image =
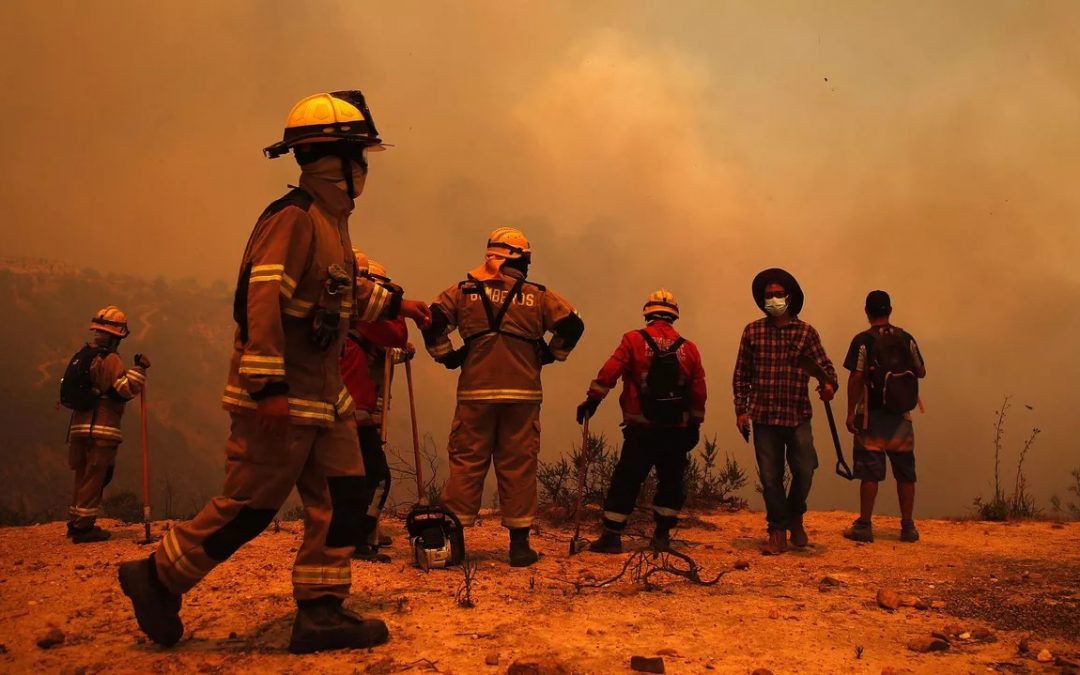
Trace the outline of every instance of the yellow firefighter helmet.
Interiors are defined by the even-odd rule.
[[[122,311],[115,306],[111,305],[100,310],[91,320],[90,329],[94,331],[111,334],[121,338],[127,337],[130,333],[126,316]]]
[[[643,316],[648,317],[654,314],[658,314],[662,313],[670,315],[676,319],[680,318],[678,302],[673,293],[663,288],[662,288],[649,295],[647,300],[643,307]]]
[[[346,141],[360,144],[373,149],[382,149],[383,145],[361,90],[345,90],[311,95],[303,99],[292,108],[287,118],[282,140],[265,148],[264,152],[267,157],[272,159],[288,153],[295,146],[309,143]]]
[[[356,263],[356,272],[357,276],[366,276],[368,269],[369,261],[365,253],[355,246],[352,249]]]
[[[381,263],[371,260],[368,263],[367,276],[374,281],[381,283],[390,283],[391,280],[385,267]]]
[[[508,227],[501,227],[490,233],[487,244],[487,254],[497,256],[506,259],[516,259],[531,256],[531,247],[525,235],[519,229]]]

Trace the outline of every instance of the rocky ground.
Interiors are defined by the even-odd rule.
[[[813,544],[807,551],[766,559],[757,553],[763,517],[755,513],[697,515],[679,534],[680,548],[702,566],[702,579],[726,572],[715,586],[701,586],[679,576],[652,574],[648,588],[633,581],[662,560],[638,557],[621,580],[596,588],[621,571],[631,554],[613,557],[588,553],[567,557],[568,531],[545,528],[535,540],[544,557],[533,569],[510,569],[504,561],[505,533],[492,517],[467,533],[478,568],[471,591],[474,608],[457,604],[464,576],[460,570],[423,572],[411,566],[398,522],[388,528],[395,539],[392,565],[354,562],[353,610],[383,618],[390,626],[392,642],[378,649],[294,657],[285,651],[291,624],[289,571],[302,524],[291,521],[258,537],[184,599],[185,638],[168,652],[145,643],[116,580],[117,563],[149,552],[138,542],[142,528],[105,521],[117,536],[108,543],[77,546],[66,541],[62,523],[0,529],[0,670],[7,672],[425,672],[629,672],[633,657],[660,658],[667,672],[938,672],[1076,672],[1080,657],[1080,524],[921,521],[922,543],[900,544],[897,519],[879,518],[877,543],[859,546],[839,536],[852,517],[851,513],[809,513],[807,521]],[[639,668],[660,663],[638,660]],[[168,524],[155,523],[157,535]]]

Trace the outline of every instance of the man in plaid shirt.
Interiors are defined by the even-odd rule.
[[[767,316],[748,324],[742,336],[733,379],[734,398],[738,428],[745,436],[752,430],[759,475],[766,507],[769,538],[762,550],[765,555],[777,555],[787,550],[787,533],[790,529],[792,545],[802,548],[810,542],[802,522],[814,471],[818,465],[811,429],[812,410],[808,394],[809,375],[795,363],[800,355],[808,356],[824,369],[832,382],[836,381],[835,369],[822,347],[817,331],[797,317],[804,303],[803,292],[794,277],[782,269],[775,268],[762,271],[751,284],[754,300]],[[835,386],[827,381],[817,388],[822,400],[831,400]],[[786,456],[791,473],[791,484],[786,496],[783,483]]]

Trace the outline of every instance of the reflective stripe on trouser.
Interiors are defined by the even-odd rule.
[[[653,501],[654,518],[657,523],[669,528],[675,525],[685,500],[684,476],[688,462],[688,451],[685,446],[685,435],[683,429],[638,427],[630,426],[624,429],[624,442],[620,456],[612,475],[611,483],[604,504],[603,524],[606,528],[617,531],[624,530],[636,503],[641,486],[651,470],[656,467],[657,486]]]
[[[537,509],[537,459],[540,448],[540,402],[458,402],[449,439],[449,478],[442,491],[442,503],[466,525],[474,523],[482,503],[484,481],[490,464],[494,463],[503,523],[508,528],[531,527]]]
[[[118,449],[118,441],[85,437],[71,437],[69,444],[69,466],[74,471],[73,494],[69,513],[68,524],[71,529],[84,530],[94,526],[96,518],[100,513],[103,490],[111,479]]]
[[[351,414],[328,428],[293,424],[283,437],[265,431],[257,425],[254,414],[232,413],[230,437],[226,445],[226,473],[223,496],[214,498],[191,520],[171,528],[154,554],[158,576],[172,592],[183,593],[193,587],[210,571],[268,526],[295,484],[305,510],[305,531],[293,570],[294,597],[299,601],[330,595],[345,598],[350,586],[350,560],[359,530],[362,511],[363,467]]]

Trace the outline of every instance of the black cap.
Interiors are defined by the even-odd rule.
[[[887,316],[892,312],[891,299],[887,292],[880,290],[874,290],[867,295],[865,305],[865,311],[870,317],[877,318]]]

